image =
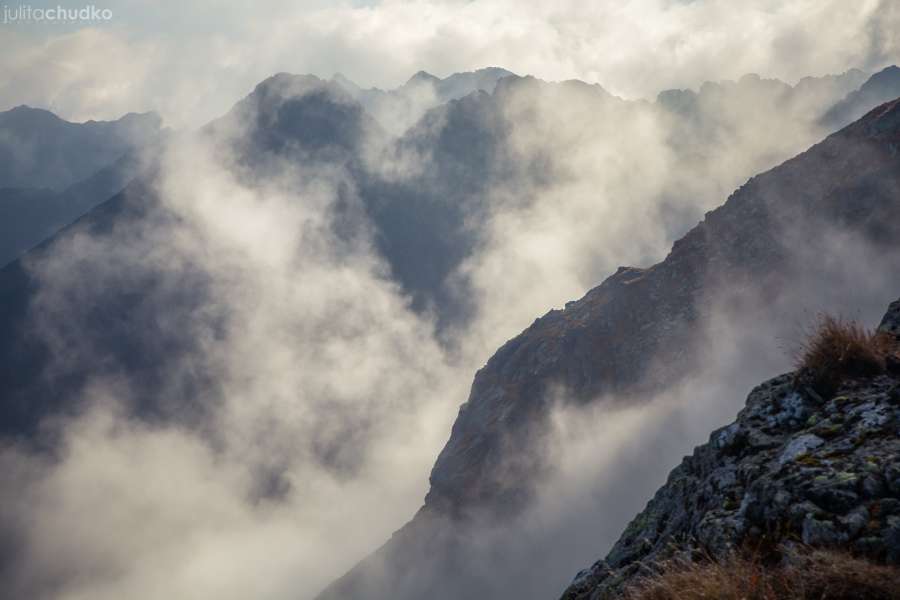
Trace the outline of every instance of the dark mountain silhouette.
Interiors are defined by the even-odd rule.
[[[564,389],[567,401],[577,405],[612,396],[619,402],[634,402],[674,385],[696,371],[706,331],[723,296],[744,320],[735,322],[736,340],[759,327],[757,318],[786,323],[801,316],[801,298],[823,293],[840,296],[842,290],[864,290],[873,268],[885,282],[897,281],[900,274],[900,154],[900,99],[877,108],[858,121],[774,169],[752,178],[677,243],[664,261],[648,269],[624,268],[579,300],[546,315],[500,349],[476,375],[469,398],[461,408],[449,440],[434,465],[424,506],[388,543],[325,591],[320,598],[489,597],[503,587],[503,576],[485,577],[481,562],[503,565],[502,550],[479,551],[476,541],[488,524],[509,523],[528,505],[549,466],[542,448],[558,389]],[[537,590],[553,577],[542,571],[520,587]],[[869,263],[862,269],[852,248],[865,248]],[[762,296],[766,309],[755,313],[750,309]]]
[[[141,172],[144,161],[136,151],[130,151],[112,164],[101,169],[86,179],[58,192],[49,189],[17,188],[0,189],[0,265],[5,265],[76,220],[102,201],[110,198],[120,191]],[[154,142],[150,142],[142,151],[148,155],[153,153]]]
[[[254,167],[272,155],[297,159],[339,162],[359,159],[366,143],[375,143],[381,134],[379,124],[340,86],[310,75],[295,75],[280,73],[260,83],[251,94],[242,100],[225,116],[212,122],[204,128],[204,133],[213,136],[216,142],[228,144],[238,155],[238,159]]]
[[[492,95],[480,90],[429,110],[399,138],[393,138],[339,85],[313,77],[281,74],[262,83],[227,115],[203,130],[233,151],[249,179],[263,180],[284,165],[285,159],[304,164],[340,165],[354,185],[367,218],[374,224],[376,245],[419,311],[434,309],[442,326],[466,319],[471,308],[465,286],[448,279],[482,239],[480,227],[491,206],[490,187],[516,181],[523,187],[549,175],[541,164],[520,161],[509,153],[511,123],[504,109],[510,101],[546,93],[557,86],[529,78],[503,77]],[[586,94],[601,103],[613,98],[597,87],[586,86]],[[397,177],[391,172],[394,163],[412,163],[412,172]],[[571,81],[562,88],[575,87]]]
[[[58,410],[77,411],[84,383],[100,377],[114,377],[124,373],[135,385],[134,412],[148,419],[174,419],[188,422],[201,418],[208,407],[198,393],[201,388],[214,396],[215,383],[202,370],[186,378],[170,376],[172,371],[188,361],[187,354],[195,348],[188,325],[203,305],[212,304],[207,278],[198,265],[188,264],[174,273],[165,267],[145,264],[122,247],[117,260],[135,261],[133,275],[101,289],[82,288],[77,282],[79,276],[92,281],[104,276],[101,262],[112,258],[88,255],[77,258],[64,276],[76,278],[68,292],[81,296],[67,299],[65,308],[43,302],[40,268],[48,256],[67,256],[67,245],[82,239],[100,239],[111,234],[141,236],[177,225],[178,218],[159,198],[156,186],[158,175],[151,164],[123,190],[0,271],[0,332],[0,380],[4,409],[0,427],[4,433],[29,436],[43,417]],[[281,75],[267,79],[225,116],[209,124],[198,135],[210,138],[244,178],[266,178],[273,161],[291,159],[312,169],[344,166],[350,173],[360,173],[362,145],[378,135],[378,125],[342,89],[312,77]],[[52,320],[62,310],[72,329],[64,326],[54,335],[39,335],[43,322]],[[85,184],[86,190],[108,184],[121,182],[113,171]],[[186,382],[175,389],[167,389],[171,381]],[[208,316],[216,321],[214,310]]]
[[[198,308],[209,301],[204,272],[190,265],[174,274],[165,268],[134,265],[133,277],[102,282],[102,270],[95,262],[116,258],[86,254],[67,262],[66,272],[56,275],[72,279],[65,298],[45,299],[41,272],[35,269],[48,255],[67,256],[68,244],[125,230],[136,236],[142,235],[144,224],[165,228],[177,218],[158,202],[155,190],[146,180],[138,179],[42,244],[0,270],[0,335],[0,386],[4,410],[0,422],[2,433],[29,440],[42,419],[56,413],[74,414],[82,408],[79,400],[85,383],[96,377],[114,377],[124,372],[135,385],[134,413],[147,419],[171,418],[176,413],[186,424],[205,412],[197,395],[201,380],[205,390],[214,384],[198,374],[197,378],[178,378],[179,387],[167,394],[161,393],[168,383],[167,374],[195,348],[186,331]],[[44,328],[50,323],[63,326],[50,335]]]
[[[842,100],[829,109],[822,117],[822,122],[826,127],[835,128],[843,126],[859,118],[874,106],[890,100],[900,95],[900,67],[892,65],[873,75],[857,90],[851,92]]]
[[[162,121],[155,113],[129,114],[116,121],[89,121],[85,123],[70,123],[45,110],[20,106],[0,114],[0,188],[43,188],[60,191],[89,178],[99,171],[112,165],[128,152],[136,150],[158,137]]]
[[[67,122],[48,111],[21,106],[0,114],[0,265],[5,265],[121,190],[140,171],[142,153],[153,154],[163,135],[160,118],[154,114],[129,114],[116,121],[76,123]]]
[[[387,133],[342,86],[310,76],[279,74],[261,83],[227,115],[209,124],[203,131],[220,148],[228,148],[246,179],[261,182],[282,171],[285,159],[304,166],[304,173],[314,174],[317,167],[340,168],[345,182],[354,186],[355,199],[346,185],[337,186],[349,215],[338,223],[341,237],[360,235],[357,208],[363,211],[362,218],[374,225],[376,245],[390,265],[393,276],[402,284],[422,311],[437,304],[453,317],[461,312],[443,281],[469,252],[474,242],[462,224],[469,208],[489,181],[482,171],[493,163],[484,157],[493,149],[492,128],[498,116],[481,114],[477,105],[486,103],[478,94],[444,105],[426,115],[422,122],[398,140],[391,140]],[[427,169],[420,176],[402,180],[385,176],[382,165],[372,163],[372,156],[391,156],[429,152],[437,169]],[[442,119],[440,128],[429,126],[436,119]]]

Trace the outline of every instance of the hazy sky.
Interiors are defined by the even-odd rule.
[[[137,0],[112,0],[94,5],[112,12],[112,19],[81,23],[1,23],[0,36],[0,109],[24,103],[50,108],[70,119],[111,118],[128,111],[158,110],[172,126],[197,125],[223,112],[266,76],[281,71],[329,76],[339,71],[364,86],[395,87],[421,68],[439,75],[493,65],[551,80],[581,78],[627,97],[653,96],[662,88],[695,86],[708,79],[736,78],[750,71],[792,82],[803,76],[841,72],[852,67],[875,69],[889,62],[898,44],[895,37],[900,11],[893,0],[801,0],[789,3],[767,0],[737,3],[725,0],[622,0],[587,3],[573,0],[532,1],[393,0],[367,1],[272,0],[241,4],[198,0],[162,3]],[[45,0],[22,3],[35,9],[50,7],[79,8],[88,3]],[[14,12],[20,3],[0,4]]]

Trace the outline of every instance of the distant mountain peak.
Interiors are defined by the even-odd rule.
[[[900,67],[895,65],[891,65],[873,74],[860,88],[859,93],[873,92],[877,93],[883,90],[887,90],[890,95],[900,84]]]
[[[43,123],[64,123],[66,121],[51,111],[41,108],[37,108],[22,104],[4,112],[0,112],[0,123],[21,122],[25,121],[31,125],[37,125]]]
[[[130,151],[153,144],[162,131],[162,120],[157,113],[129,113],[116,120],[104,121],[89,120],[82,123],[68,121],[46,109],[22,105],[0,113],[0,187],[33,188],[49,188],[60,191],[97,173],[100,169],[110,166]]]
[[[498,81],[504,77],[515,76],[515,73],[499,67],[485,67],[470,71],[454,73],[442,79],[421,69],[411,77],[403,87],[426,83],[441,87],[447,90],[459,87],[473,88],[469,91],[480,89],[490,93]]]
[[[259,83],[250,94],[241,100],[224,116],[208,124],[204,130],[224,143],[234,143],[248,162],[258,166],[273,156],[292,155],[296,152],[304,153],[304,160],[339,160],[349,159],[369,137],[381,135],[381,129],[358,101],[359,92],[352,89],[346,79],[337,75],[328,81],[314,75],[280,72]]]
[[[419,70],[421,71],[416,72],[413,76],[409,78],[405,85],[413,85],[427,82],[430,83],[436,83],[441,81],[441,79],[423,70]]]
[[[508,70],[501,67],[491,66],[475,70],[473,73],[479,75],[487,75],[500,78],[500,77],[515,76],[516,74]]]
[[[342,87],[349,92],[353,94],[357,94],[361,91],[361,87],[341,73],[335,73],[331,79],[332,82]]]
[[[21,104],[5,111],[0,111],[0,122],[7,122],[11,120],[31,119],[33,124],[39,120],[48,123],[63,123],[73,125],[90,125],[121,124],[126,125],[132,123],[154,124],[158,127],[162,127],[162,118],[156,111],[138,112],[129,112],[116,119],[89,119],[83,122],[71,121],[60,116],[48,109]]]
[[[327,82],[314,75],[308,74],[293,74],[285,72],[279,72],[269,77],[258,84],[254,89],[251,95],[270,94],[276,94],[282,96],[290,96],[298,94],[313,88],[320,87],[326,84]]]
[[[896,65],[891,65],[872,75],[871,79],[876,80],[881,79],[885,77],[895,77],[900,76],[900,68]]]
[[[49,111],[45,109],[37,108],[29,106],[25,104],[21,104],[10,109],[5,112],[16,114],[20,114],[32,112],[38,112],[54,114]]]
[[[900,96],[900,67],[891,65],[872,75],[865,81],[859,89],[849,94],[829,110],[822,119],[823,124],[832,128],[840,127],[852,122],[864,115],[870,107],[881,104]]]

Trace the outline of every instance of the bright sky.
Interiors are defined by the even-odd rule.
[[[624,0],[587,2],[571,0],[392,0],[374,1],[274,0],[238,3],[207,0],[160,2],[146,0],[76,1],[35,0],[0,4],[0,110],[23,103],[49,108],[70,119],[112,118],[129,111],[157,110],[173,126],[197,125],[223,112],[261,80],[279,70],[328,77],[339,71],[363,86],[395,87],[421,68],[439,75],[493,65],[551,80],[579,78],[626,97],[652,97],[663,88],[696,86],[706,80],[731,79],[752,72],[793,82],[803,76],[836,73],[855,67],[872,70],[897,61],[900,4],[892,0],[799,0],[788,3],[772,0],[757,0],[737,3],[732,0]],[[111,11],[111,19],[84,23],[3,23],[3,11],[16,12],[20,5],[34,9],[95,7]]]

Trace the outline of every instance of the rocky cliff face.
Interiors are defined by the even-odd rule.
[[[900,121],[900,100],[874,110],[868,117],[777,168],[751,180],[675,245],[664,262],[648,269],[623,268],[597,288],[561,311],[551,311],[518,337],[504,345],[476,376],[470,395],[432,472],[432,487],[426,502],[459,513],[473,506],[495,505],[509,511],[509,501],[528,492],[521,486],[538,467],[539,459],[529,460],[526,440],[533,440],[542,412],[547,410],[550,386],[563,386],[576,399],[587,400],[605,393],[632,394],[670,384],[691,370],[692,355],[688,350],[710,311],[712,298],[724,280],[732,291],[762,287],[775,298],[796,275],[806,282],[817,276],[815,263],[829,252],[798,253],[795,236],[817,231],[829,232],[837,223],[873,242],[890,248],[897,231],[889,216],[899,209],[900,183],[896,153]],[[511,464],[502,457],[517,456]],[[806,249],[818,246],[813,238]]]
[[[844,262],[846,249],[858,244],[886,271],[885,281],[900,275],[898,248],[900,197],[900,99],[877,108],[862,119],[773,170],[752,179],[678,242],[664,262],[647,269],[623,268],[582,299],[545,315],[519,336],[503,346],[476,375],[468,401],[461,408],[450,437],[431,473],[431,487],[422,510],[385,546],[326,591],[322,598],[403,597],[404,574],[416,569],[424,573],[464,561],[466,526],[487,514],[493,522],[515,515],[528,501],[547,466],[539,449],[556,388],[565,390],[571,402],[585,402],[609,393],[621,401],[672,385],[693,371],[697,346],[724,288],[738,305],[741,297],[766,297],[769,319],[800,317],[793,297],[865,288],[866,269]],[[787,396],[782,380],[757,394]],[[411,590],[410,598],[434,588],[427,585]],[[756,326],[748,322],[745,336]]]
[[[563,596],[564,600],[613,598],[638,577],[654,572],[655,565],[673,557],[705,556],[723,560],[747,543],[800,543],[812,547],[841,548],[877,561],[900,564],[900,373],[896,359],[890,359],[885,375],[845,380],[834,396],[826,399],[798,383],[793,373],[779,376],[754,389],[734,422],[716,431],[671,473],[667,482],[626,529],[607,557],[580,573]],[[900,302],[893,302],[879,329],[900,342]]]

